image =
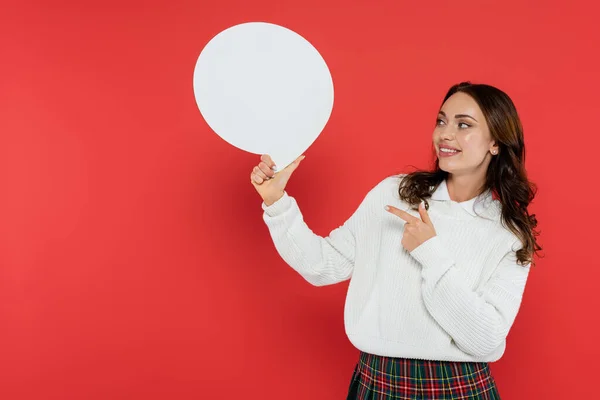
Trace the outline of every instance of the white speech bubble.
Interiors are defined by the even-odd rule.
[[[306,151],[322,132],[332,112],[334,97],[333,81],[326,63],[315,47],[300,35],[287,28],[274,24],[259,22],[252,22],[233,26],[217,34],[203,49],[196,63],[193,83],[196,102],[203,117],[212,130],[229,144],[250,153],[271,155],[279,170],[283,169]]]

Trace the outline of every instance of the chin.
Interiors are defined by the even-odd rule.
[[[461,168],[456,168],[458,167],[455,162],[452,162],[443,158],[438,158],[438,165],[441,170],[448,173],[452,173],[460,169]]]

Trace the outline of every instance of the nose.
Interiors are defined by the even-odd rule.
[[[450,140],[454,139],[455,133],[454,129],[450,128],[452,127],[447,126],[446,128],[441,131],[440,136],[441,139],[444,140]]]

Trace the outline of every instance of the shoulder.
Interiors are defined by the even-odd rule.
[[[370,189],[367,193],[364,199],[364,202],[382,209],[384,205],[391,204],[400,207],[399,185],[404,175],[390,175],[378,180]]]
[[[398,192],[399,186],[401,181],[405,175],[390,175],[392,176],[387,176],[377,182],[377,184],[369,191],[368,195],[376,195],[386,197],[394,196],[398,197]]]
[[[508,228],[502,217],[502,203],[498,200],[493,200],[487,207],[484,212],[486,219],[490,224],[489,227],[493,234],[492,236],[497,243],[501,243],[507,252],[515,252],[522,248],[522,244],[518,236]]]

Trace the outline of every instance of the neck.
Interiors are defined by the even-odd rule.
[[[473,177],[465,176],[454,176],[453,174],[449,174],[447,180],[447,186],[450,197],[453,201],[460,202],[467,201],[476,197],[481,193],[484,185],[482,181],[478,179],[473,179]]]

